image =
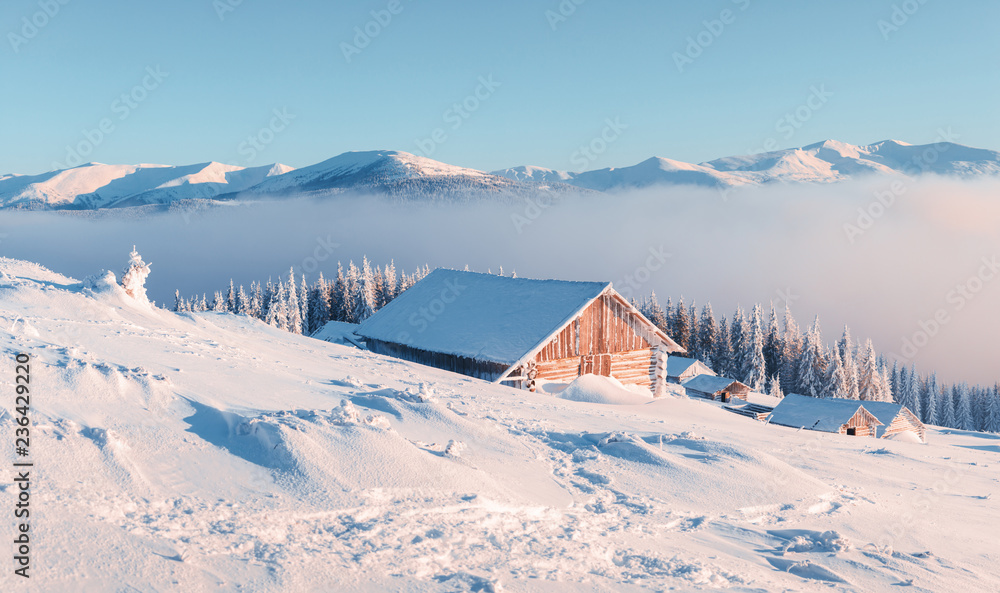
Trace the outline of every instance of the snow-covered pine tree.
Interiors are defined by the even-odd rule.
[[[184,303],[183,298],[179,295],[179,290],[175,290],[175,301],[173,311],[178,312],[184,312]]]
[[[330,290],[321,271],[319,276],[310,293],[310,306],[309,310],[310,318],[310,327],[311,333],[314,333],[323,327],[330,319],[329,296]]]
[[[924,412],[923,422],[927,424],[940,425],[938,417],[938,401],[940,397],[940,387],[938,386],[936,373],[932,373],[926,380],[922,387],[922,401]]]
[[[356,265],[350,261],[344,276],[344,290],[342,298],[342,320],[351,323],[360,323],[360,320],[355,315],[355,305],[359,297],[358,293],[359,289],[359,281],[360,273]]]
[[[847,378],[841,356],[837,348],[835,346],[830,355],[831,362],[828,366],[827,379],[827,390],[831,397],[846,399],[849,395],[849,390]]]
[[[714,355],[719,332],[718,327],[711,304],[707,302],[703,307],[700,321],[699,322],[699,347],[701,351],[702,361],[716,372],[720,372],[713,365],[715,364]]]
[[[129,260],[124,269],[120,282],[121,286],[129,296],[136,300],[145,303],[149,303],[144,286],[146,279],[150,273],[150,264],[145,263],[133,245],[133,249],[129,256]]]
[[[236,297],[236,293],[233,280],[230,278],[228,292],[226,293],[225,304],[225,310],[231,313],[235,313],[237,309]]]
[[[784,398],[784,393],[782,389],[781,384],[780,375],[776,374],[770,378],[770,385],[768,394],[773,397],[780,399]]]
[[[750,369],[749,364],[750,343],[749,328],[745,313],[741,306],[738,306],[730,326],[731,358],[730,373],[729,377],[746,383]]]
[[[250,298],[243,285],[240,285],[237,292],[236,304],[236,313],[243,315],[250,315],[251,307],[251,303]]]
[[[392,300],[397,296],[397,273],[394,264],[394,260],[390,260],[390,262],[385,268],[383,276],[383,292],[385,295],[385,302],[383,306]]]
[[[750,333],[747,343],[749,349],[744,356],[747,363],[747,373],[745,382],[753,391],[764,392],[766,385],[766,362],[763,351],[764,339],[762,324],[762,312],[759,304],[755,304],[750,317]]]
[[[718,327],[718,334],[713,352],[711,368],[719,375],[725,377],[732,377],[733,363],[732,343],[730,333],[730,325],[726,317],[723,316]]]
[[[358,287],[353,305],[353,315],[357,323],[361,323],[373,314],[375,309],[375,301],[374,286],[375,282],[374,275],[366,256],[364,256],[358,282]]]
[[[692,305],[689,307],[688,316],[690,326],[689,351],[691,357],[699,359],[702,357],[702,351],[699,340],[699,322],[696,304],[692,300]]]
[[[286,296],[285,304],[287,317],[287,329],[294,334],[302,334],[302,322],[300,304],[294,273],[294,268],[292,267],[289,272],[289,278],[288,282],[285,286]]]
[[[215,291],[212,303],[212,312],[226,312],[226,307],[227,305],[226,300],[221,291]]]
[[[654,290],[643,304],[643,315],[661,330],[666,332],[666,317],[662,307],[659,304]]]
[[[668,295],[668,299],[663,308],[664,310],[666,321],[666,326],[665,333],[677,342],[675,327],[675,309],[671,297]]]
[[[900,371],[899,386],[899,390],[896,395],[898,403],[906,407],[915,415],[920,419],[920,411],[918,391],[915,374],[915,369],[911,367],[909,368],[904,365]]]
[[[337,274],[334,280],[330,285],[329,289],[330,319],[335,321],[346,322],[344,315],[344,299],[346,278],[341,264],[338,260],[337,267]]]
[[[289,330],[288,323],[289,319],[288,308],[288,301],[285,287],[280,278],[278,283],[271,292],[266,315],[265,322],[269,325],[287,331]]]
[[[879,361],[880,378],[879,385],[879,401],[888,402],[894,401],[894,396],[893,391],[892,380],[889,368],[884,358],[880,356]]]
[[[859,399],[866,401],[879,401],[880,397],[880,374],[877,360],[873,345],[869,338],[865,343],[863,348],[859,353],[859,360],[860,366],[858,379]]]
[[[783,321],[784,329],[782,343],[780,370],[784,389],[786,393],[801,392],[797,375],[797,371],[799,364],[799,358],[802,352],[803,342],[799,327],[786,302]]]
[[[995,384],[993,388],[987,390],[986,417],[985,430],[995,433],[1000,433],[1000,384]]]
[[[674,316],[674,334],[670,336],[683,348],[689,349],[691,336],[691,326],[687,308],[685,304],[683,296],[681,296],[677,304]]]
[[[955,407],[956,411],[955,416],[956,428],[964,430],[975,430],[975,424],[972,413],[972,402],[973,392],[967,384],[955,385]]]
[[[942,386],[938,400],[937,421],[940,426],[954,428],[955,424],[954,387]]]
[[[209,310],[207,299],[205,292],[201,296],[198,306],[198,311],[204,312]]]
[[[770,311],[765,333],[763,350],[767,377],[772,378],[780,373],[781,353],[782,345],[779,325],[775,308],[772,301],[770,305]]]
[[[813,397],[826,397],[826,364],[824,358],[819,317],[816,316],[812,328],[808,331],[799,360],[797,372],[801,394]]]
[[[299,297],[299,301],[300,316],[304,335],[310,335],[314,330],[310,324],[310,314],[309,310],[311,305],[310,300],[310,293],[304,273],[302,274],[298,293]]]
[[[843,365],[847,386],[846,398],[855,400],[860,399],[860,394],[858,380],[858,367],[856,359],[854,346],[850,331],[846,324],[841,338],[837,343],[837,348]]]

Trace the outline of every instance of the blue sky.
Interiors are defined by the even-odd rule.
[[[1000,2],[947,3],[940,0],[810,2],[739,0],[695,2],[526,1],[484,2],[388,0],[349,2],[246,0],[190,0],[113,2],[109,0],[8,0],[0,5],[0,74],[5,82],[0,117],[0,172],[39,173],[84,151],[83,162],[184,164],[215,160],[250,166],[282,162],[298,168],[346,151],[382,148],[418,152],[422,146],[436,160],[487,170],[527,163],[573,170],[580,152],[616,120],[621,128],[600,152],[587,157],[588,168],[629,165],[654,155],[696,162],[768,148],[798,146],[829,138],[861,144],[891,138],[917,143],[934,142],[938,128],[951,128],[963,144],[1000,149],[1000,122],[997,117]],[[367,41],[357,38],[356,28],[378,33]]]

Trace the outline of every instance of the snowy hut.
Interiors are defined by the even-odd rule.
[[[750,391],[748,386],[736,380],[707,374],[702,374],[689,379],[682,384],[688,397],[698,397],[713,400],[717,399],[727,403],[734,397],[746,400]]]
[[[705,375],[716,376],[715,372],[699,360],[680,356],[670,356],[668,360],[667,371],[667,382],[680,384],[691,378],[701,375]]]
[[[911,435],[918,438],[920,442],[926,442],[926,430],[924,425],[916,415],[906,407],[898,403],[886,402],[865,401],[861,404],[883,424],[876,427],[876,437],[881,438],[888,438],[900,435]]]
[[[817,398],[794,394],[789,394],[772,410],[768,421],[773,424],[797,428],[850,435],[875,437],[877,428],[883,424],[878,418],[863,406],[869,403],[856,400],[829,398]]]
[[[437,269],[384,306],[355,330],[371,351],[495,382],[533,390],[539,381],[568,382],[585,373],[613,377],[623,383],[648,387],[655,395],[666,379],[664,357],[684,350],[638,311],[608,283],[526,279],[443,269]]]

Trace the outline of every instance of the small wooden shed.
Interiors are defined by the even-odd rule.
[[[750,391],[748,386],[738,381],[731,379],[714,375],[703,374],[693,377],[682,384],[688,397],[698,397],[713,400],[720,400],[727,403],[734,397],[746,400]]]
[[[670,356],[668,360],[667,371],[667,381],[673,383],[679,384],[684,382],[699,375],[709,375],[713,376],[718,375],[713,370],[699,360],[680,356]]]
[[[768,416],[768,423],[791,427],[856,436],[876,437],[878,427],[884,424],[861,404],[868,403],[855,400],[828,398],[817,398],[795,394],[787,394]]]
[[[878,426],[876,434],[877,438],[888,438],[907,433],[914,435],[922,442],[926,442],[926,427],[914,413],[901,404],[890,402],[881,402],[865,401],[861,404],[881,422],[883,426]]]
[[[647,387],[657,396],[665,382],[667,355],[685,351],[637,310],[608,283],[526,279],[444,269],[435,270],[362,323],[355,333],[364,340],[369,350],[498,383],[502,382],[533,391],[540,382],[569,382],[583,374],[611,376],[623,383]]]

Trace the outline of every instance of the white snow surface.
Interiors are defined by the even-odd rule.
[[[0,433],[13,446],[13,354],[31,354],[32,565],[30,582],[3,570],[0,591],[282,591],[696,591],[995,592],[1000,584],[994,535],[1000,528],[997,492],[1000,436],[929,428],[928,445],[800,431],[748,420],[711,403],[672,397],[611,406],[521,391],[270,328],[248,317],[217,313],[181,314],[134,305],[108,274],[96,274],[91,287],[31,263],[0,258],[0,345],[8,359],[0,404]],[[8,469],[0,486],[0,507],[12,510],[19,492]],[[13,519],[7,518],[2,537],[11,538]]]
[[[586,374],[577,378],[564,389],[557,393],[558,398],[580,402],[622,405],[648,403],[653,398],[648,390],[644,390],[646,394],[641,394],[628,388],[612,377],[607,377],[591,374]]]

